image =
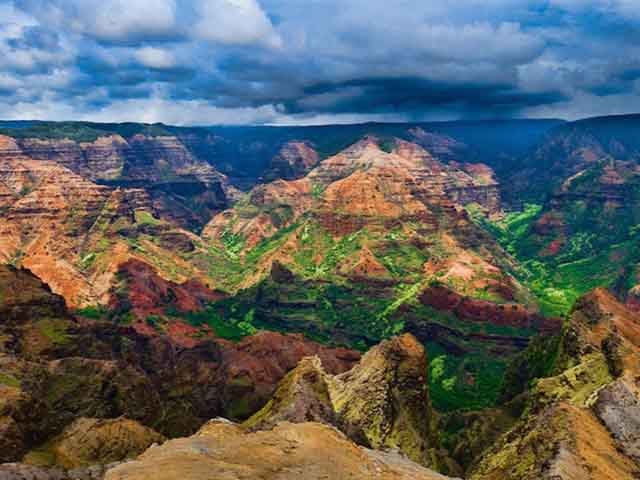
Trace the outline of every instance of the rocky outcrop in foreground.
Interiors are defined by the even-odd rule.
[[[135,461],[119,465],[107,472],[105,480],[173,480],[177,478],[184,480],[222,479],[229,480],[251,479],[282,480],[350,479],[357,480],[445,480],[443,476],[419,466],[395,453],[376,452],[353,444],[345,436],[329,426],[315,423],[281,423],[271,431],[247,432],[238,426],[227,422],[214,420],[205,425],[197,434],[189,438],[170,441],[161,446],[151,448]]]
[[[39,466],[56,466],[71,470],[89,467],[96,465],[106,465],[126,459],[135,457],[142,453],[153,444],[162,443],[166,440],[164,436],[137,422],[125,418],[105,419],[79,418],[70,425],[58,436],[39,449],[34,450],[25,456],[25,462]]]
[[[324,371],[319,358],[305,358],[281,383],[273,398],[264,408],[245,423],[245,427],[255,430],[269,429],[283,421],[296,422],[316,421],[335,426],[357,443],[375,449],[397,449],[413,461],[445,471],[458,470],[440,449],[435,424],[436,418],[429,399],[427,377],[427,363],[425,350],[412,335],[406,334],[383,342],[369,351],[353,369],[340,375],[332,376]]]

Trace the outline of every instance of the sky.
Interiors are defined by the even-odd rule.
[[[640,0],[68,0],[0,0],[0,119],[21,119],[161,122],[179,125],[246,124],[314,124],[371,121],[410,121],[518,117],[533,118],[550,117],[572,119],[601,115],[640,112]]]

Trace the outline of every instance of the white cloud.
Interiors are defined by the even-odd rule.
[[[200,38],[225,44],[235,44],[239,45],[260,44],[268,47],[277,48],[282,47],[282,39],[275,30],[269,18],[256,0],[199,0],[196,5],[196,10],[200,18],[195,27],[195,34]]]
[[[176,59],[172,53],[163,49],[151,47],[144,47],[135,51],[134,56],[140,64],[153,69],[168,69],[176,66]]]
[[[178,35],[175,0],[20,0],[19,4],[39,21],[41,25],[55,28],[62,34],[74,32],[108,42],[129,42],[135,40],[149,40],[173,38]]]

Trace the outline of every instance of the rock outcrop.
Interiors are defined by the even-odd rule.
[[[55,466],[70,470],[97,465],[106,465],[137,457],[153,444],[160,444],[166,441],[165,437],[137,422],[123,418],[111,419],[78,418],[58,436],[39,448],[33,450],[26,455],[24,462],[38,466]]]
[[[119,465],[107,472],[104,480],[133,480],[153,478],[159,480],[182,478],[186,480],[201,480],[213,478],[223,478],[232,480],[245,478],[318,480],[323,478],[363,480],[375,479],[384,480],[444,480],[448,478],[416,465],[398,454],[377,452],[357,446],[333,428],[318,423],[280,423],[273,430],[247,433],[236,425],[227,422],[214,420],[205,425],[197,434],[189,438],[170,441],[161,446],[151,448],[135,461]]]
[[[319,358],[305,358],[282,382],[270,402],[259,412],[245,422],[244,426],[253,430],[262,430],[271,428],[283,421],[296,422],[314,421],[336,426],[356,443],[375,449],[396,449],[418,463],[447,471],[457,470],[456,466],[449,462],[439,447],[437,433],[435,429],[436,418],[428,396],[427,363],[425,350],[413,336],[407,334],[383,342],[369,351],[353,369],[340,375],[332,376],[325,372]]]
[[[146,135],[139,133],[126,138],[119,134],[99,136],[93,141],[78,141],[67,138],[5,138],[0,144],[0,163],[21,157],[61,166],[88,181],[124,188],[144,188],[152,199],[158,216],[183,227],[198,230],[215,214],[228,206],[228,201],[235,193],[227,178],[208,163],[195,156],[191,149],[178,137],[167,135]]]
[[[482,458],[472,470],[471,478],[475,480],[494,479],[528,479],[532,478],[569,480],[594,479],[633,479],[640,475],[640,464],[638,460],[639,434],[638,413],[640,398],[637,381],[640,362],[640,316],[628,310],[607,291],[600,289],[580,299],[577,303],[564,330],[558,351],[548,353],[556,356],[556,376],[539,379],[531,391],[529,405],[522,419],[483,454]]]

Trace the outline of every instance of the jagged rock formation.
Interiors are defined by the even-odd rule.
[[[597,290],[578,301],[565,330],[558,352],[548,352],[556,357],[556,376],[538,380],[532,391],[529,406],[522,419],[493,446],[486,451],[479,462],[472,470],[471,479],[528,479],[532,478],[569,480],[588,479],[633,479],[640,474],[638,459],[638,440],[640,432],[637,415],[640,399],[637,382],[640,359],[640,317],[627,309],[605,290]]]
[[[457,471],[457,467],[448,460],[439,447],[437,433],[435,429],[436,419],[430,403],[426,376],[428,370],[425,350],[413,336],[407,334],[383,342],[369,351],[353,369],[340,375],[332,376],[324,371],[319,358],[306,358],[284,379],[270,402],[259,412],[245,422],[244,426],[253,430],[262,430],[272,428],[282,421],[297,422],[314,421],[336,426],[355,442],[376,449],[397,449],[414,461],[446,471]]]
[[[0,266],[0,316],[4,319],[0,326],[0,462],[17,461],[30,450],[58,436],[75,420],[81,417],[113,419],[123,416],[153,428],[167,436],[191,434],[208,419],[220,415],[242,420],[261,408],[271,396],[278,382],[305,356],[316,355],[321,356],[328,371],[338,373],[348,370],[359,358],[358,353],[343,349],[330,349],[305,340],[303,336],[263,333],[248,337],[238,344],[219,340],[202,342],[193,346],[179,346],[166,337],[141,335],[131,327],[76,319],[69,315],[62,299],[27,271]],[[92,425],[92,432],[103,426],[109,431],[113,424]]]
[[[123,418],[113,419],[101,419],[79,418],[70,425],[58,436],[50,441],[45,445],[28,453],[24,458],[24,462],[38,466],[57,466],[69,470],[96,465],[106,465],[135,457],[142,453],[153,444],[160,444],[165,441],[165,437],[137,422]]]
[[[108,471],[104,480],[132,480],[153,478],[159,480],[182,478],[186,480],[202,480],[210,478],[223,478],[231,480],[245,478],[318,480],[324,478],[348,478],[356,480],[374,479],[385,480],[446,480],[443,476],[419,466],[396,454],[377,452],[356,446],[343,435],[330,427],[315,423],[281,423],[272,430],[248,433],[237,426],[223,421],[211,421],[192,437],[170,441],[159,447],[153,447],[139,457],[137,461],[122,464]]]

